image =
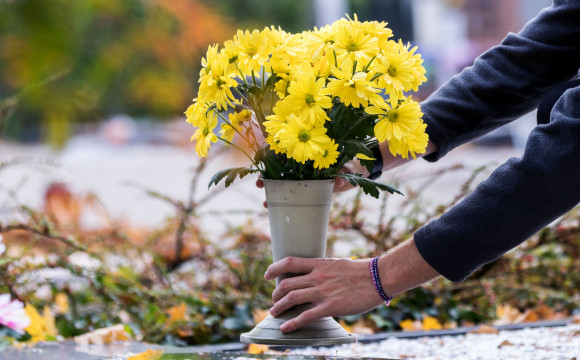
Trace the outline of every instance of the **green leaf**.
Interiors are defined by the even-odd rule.
[[[333,120],[327,124],[329,124],[327,133],[331,138],[336,139],[338,143],[342,137],[348,132],[350,128],[356,121],[356,117],[353,110],[347,107],[343,103],[339,103],[334,105],[330,112],[329,117]]]
[[[346,179],[351,185],[356,186],[360,186],[364,193],[372,196],[378,198],[380,194],[379,190],[386,191],[392,194],[397,193],[401,195],[405,195],[395,188],[385,184],[368,179],[356,174],[345,173],[341,173],[336,176]]]
[[[286,162],[278,158],[280,157],[273,152],[275,151],[269,150],[264,156],[262,161],[265,166],[265,170],[262,175],[264,179],[269,179],[278,180],[282,179],[282,175],[285,171],[285,166]]]
[[[229,187],[237,177],[242,178],[251,173],[257,172],[258,170],[245,167],[236,167],[238,168],[233,168],[222,170],[218,172],[211,178],[209,183],[208,188],[213,184],[217,185],[223,178],[226,178],[225,183],[225,187]]]
[[[340,144],[344,146],[344,154],[349,160],[354,158],[358,152],[368,156],[372,158],[374,156],[371,150],[366,145],[364,142],[357,140],[346,140]]]

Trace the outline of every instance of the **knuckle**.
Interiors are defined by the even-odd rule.
[[[294,303],[297,299],[298,295],[295,291],[291,291],[286,295],[288,302]]]

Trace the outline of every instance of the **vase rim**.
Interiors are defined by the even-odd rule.
[[[334,179],[315,180],[285,180],[267,179],[261,179],[265,182],[318,182],[322,183],[327,182],[333,182],[336,180]]]

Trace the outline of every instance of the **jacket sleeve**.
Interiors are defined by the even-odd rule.
[[[528,23],[520,33],[508,35],[499,46],[494,47],[477,58],[472,65],[450,80],[421,104],[430,139],[437,145],[437,152],[424,157],[429,161],[435,161],[454,148],[511,121],[536,108],[543,94],[560,83],[576,75],[580,66],[580,20],[580,2],[575,0],[556,0],[552,6],[543,10],[537,17]]]
[[[498,168],[465,199],[441,217],[415,232],[416,245],[423,258],[441,274],[452,281],[462,281],[479,267],[494,260],[523,241],[580,202],[580,86],[566,91],[555,104],[550,115],[550,123],[536,127],[529,136],[524,155],[520,158],[513,158]],[[426,160],[437,160],[452,148],[499,126],[536,107],[539,99],[546,91],[576,74],[580,65],[580,23],[574,19],[580,18],[580,1],[554,1],[553,5],[543,11],[518,34],[510,34],[501,44],[482,55],[473,65],[451,80],[425,102],[423,106],[429,133],[439,149]]]

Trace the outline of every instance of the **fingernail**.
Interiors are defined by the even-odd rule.
[[[268,272],[267,270],[264,274],[264,277],[267,281],[268,279]]]
[[[285,323],[280,326],[280,330],[283,332],[288,332],[289,326],[290,325],[288,325]]]
[[[276,316],[275,313],[274,308],[271,308],[269,311],[271,315],[275,317]]]

